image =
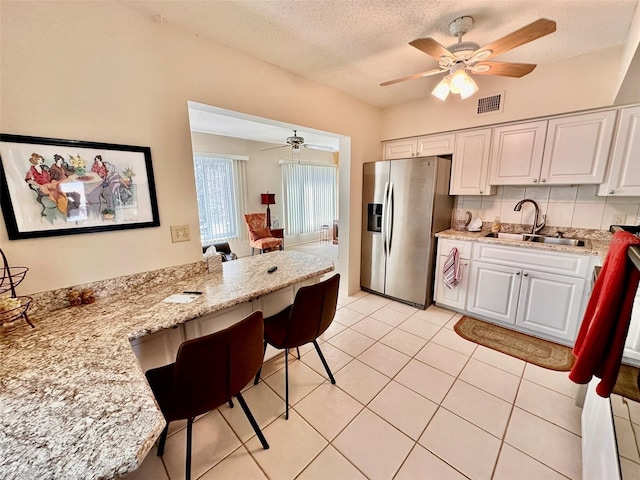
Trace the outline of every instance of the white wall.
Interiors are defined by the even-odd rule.
[[[0,222],[0,243],[11,264],[30,266],[29,274],[18,290],[21,295],[201,260],[200,242],[171,243],[169,225],[188,224],[197,239],[198,221],[187,105],[189,100],[351,137],[350,150],[344,152],[346,172],[341,172],[341,249],[349,249],[343,285],[351,292],[359,288],[361,163],[379,158],[381,111],[345,95],[196,36],[135,15],[115,2],[28,2],[3,0],[0,5],[0,131],[5,133],[145,146],[151,146],[161,222],[161,227],[127,231],[8,241],[4,220]]]
[[[532,224],[535,210],[531,204],[524,204],[520,212],[512,210],[517,202],[525,198],[534,199],[540,208],[540,214],[547,214],[546,224],[550,226],[608,230],[610,225],[615,223],[614,216],[625,216],[624,224],[636,224],[640,223],[637,219],[640,214],[640,197],[596,196],[597,185],[582,185],[578,186],[529,187],[513,186],[498,186],[496,195],[486,196],[457,196],[456,207],[471,211],[474,216],[482,216],[485,221],[492,222],[497,215],[503,223]]]
[[[540,65],[530,74],[521,78],[490,77],[478,75],[474,77],[480,89],[475,95],[463,101],[458,95],[450,95],[444,103],[429,94],[439,79],[431,77],[414,81],[425,82],[425,98],[420,100],[385,109],[383,113],[382,138],[386,140],[414,136],[519,120],[612,105],[617,93],[616,74],[620,67],[622,56],[622,47],[615,47],[548,65]],[[477,99],[504,91],[504,112],[487,115],[476,115]]]
[[[276,194],[276,204],[269,207],[273,218],[278,218],[285,229],[285,236],[287,234],[284,216],[282,190],[282,166],[278,163],[282,160],[292,161],[292,148],[284,148],[262,151],[262,149],[274,148],[274,144],[210,134],[193,132],[192,137],[193,151],[233,155],[241,155],[248,156],[247,167],[247,208],[245,213],[258,212],[265,212],[267,207],[261,204],[260,194],[268,191]],[[334,164],[334,153],[304,148],[295,157],[296,161]],[[230,245],[233,251],[240,256],[250,255],[250,249],[248,240],[230,240]],[[320,239],[319,231],[301,238],[288,236],[285,240],[285,245]]]

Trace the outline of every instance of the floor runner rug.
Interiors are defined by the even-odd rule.
[[[455,324],[454,329],[459,335],[468,340],[536,365],[552,370],[563,371],[569,371],[573,365],[574,359],[571,348],[505,328],[497,325],[470,317],[464,316]]]
[[[458,335],[472,342],[479,344],[544,368],[559,371],[569,371],[573,365],[574,359],[571,348],[505,328],[497,325],[470,317],[464,316],[455,324],[454,328]],[[640,402],[640,391],[638,387],[638,378],[640,369],[627,365],[622,365],[613,392],[630,399]]]

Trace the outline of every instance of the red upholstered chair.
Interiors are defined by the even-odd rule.
[[[233,407],[232,397],[236,397],[253,428],[264,449],[269,449],[268,444],[240,392],[253,378],[261,367],[263,355],[263,319],[262,312],[256,311],[241,321],[223,330],[184,342],[180,345],[175,363],[146,371],[146,377],[167,423],[159,439],[157,456],[163,455],[169,422],[187,418],[186,480],[190,478],[193,422],[195,417],[208,412],[226,403]]]
[[[264,352],[269,344],[276,348],[285,350],[285,397],[286,409],[285,418],[288,419],[289,402],[288,397],[288,357],[289,349],[298,347],[309,343],[313,344],[332,384],[336,383],[331,371],[318,345],[317,338],[324,333],[331,324],[336,313],[340,274],[337,274],[322,282],[301,288],[297,291],[293,304],[276,314],[264,319]],[[259,383],[261,368],[255,376],[254,384]]]
[[[243,215],[249,231],[251,254],[253,255],[255,249],[259,249],[260,253],[277,248],[281,250],[283,249],[283,239],[279,238],[273,237],[269,229],[266,225],[266,214],[262,213],[253,213]]]

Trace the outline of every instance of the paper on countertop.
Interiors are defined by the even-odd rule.
[[[163,300],[163,302],[172,303],[188,303],[192,301],[198,297],[200,295],[194,294],[173,294]]]

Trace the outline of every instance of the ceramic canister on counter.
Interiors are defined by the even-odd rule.
[[[77,306],[82,304],[81,293],[76,290],[72,290],[68,292],[68,298],[70,306]]]
[[[95,300],[95,295],[93,289],[89,288],[87,288],[82,290],[81,295],[81,300],[82,304],[89,304],[94,302]]]

